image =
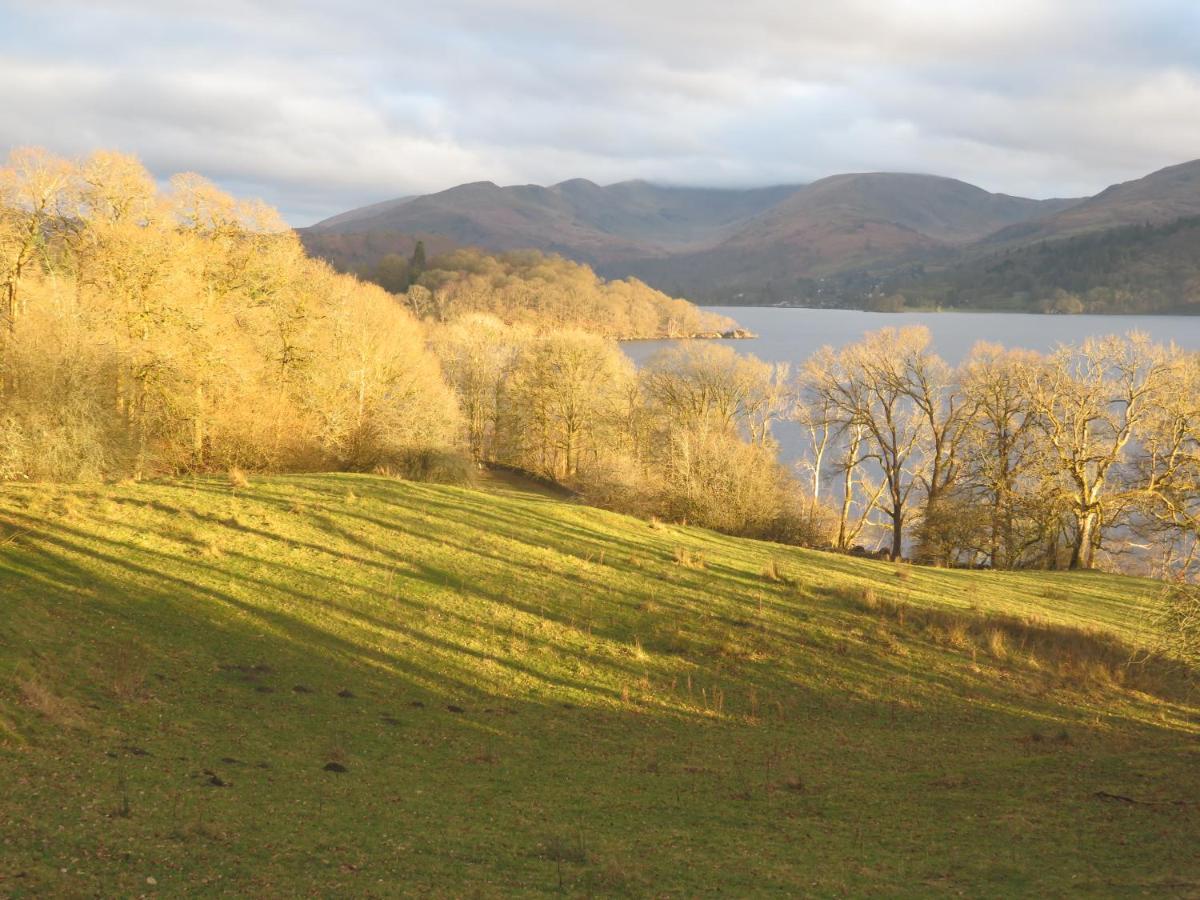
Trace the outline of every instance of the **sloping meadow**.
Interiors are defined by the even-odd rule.
[[[6,783],[0,806],[0,893],[128,896],[144,892],[289,896],[304,890],[362,895],[563,893],[928,893],[1198,890],[1196,706],[1186,671],[1138,651],[1155,584],[1094,573],[997,573],[920,569],[790,548],[611,514],[520,489],[480,491],[349,475],[87,487],[12,486],[0,498],[0,748]]]

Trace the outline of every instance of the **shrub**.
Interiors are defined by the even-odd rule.
[[[1159,654],[1172,658],[1193,671],[1200,670],[1200,585],[1179,583],[1166,586],[1161,592],[1150,616],[1150,624],[1154,637],[1155,648]]]
[[[382,464],[376,467],[377,473],[414,481],[456,485],[470,485],[474,481],[477,468],[474,462],[464,453],[438,448],[420,448],[398,454],[390,464]]]

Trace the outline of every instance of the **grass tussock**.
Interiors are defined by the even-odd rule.
[[[676,546],[673,550],[673,559],[676,565],[689,569],[700,570],[704,570],[707,566],[706,558],[703,553],[694,551],[688,548],[680,546]]]
[[[77,702],[60,694],[41,676],[31,675],[17,680],[17,687],[24,704],[38,715],[57,726],[74,728],[80,726],[83,721],[81,709]]]

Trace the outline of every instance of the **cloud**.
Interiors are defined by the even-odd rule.
[[[157,175],[196,170],[235,190],[260,194],[298,225],[364,202],[481,180],[547,183],[581,175],[601,182],[638,177],[679,183],[744,185],[802,181],[845,170],[904,170],[950,174],[995,190],[1039,196],[1078,195],[1196,155],[1200,136],[1200,6],[1188,0],[1085,2],[1078,0],[847,0],[840,2],[629,0],[442,0],[438,3],[174,1],[0,3],[0,79],[10,87],[0,125],[0,146],[39,144],[74,155],[103,145],[137,153]]]

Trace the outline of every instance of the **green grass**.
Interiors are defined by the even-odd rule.
[[[254,479],[244,491],[219,481],[91,487],[4,487],[0,505],[0,895],[451,896],[565,895],[1048,895],[1200,892],[1200,753],[1196,707],[1181,676],[1159,663],[1127,668],[1153,584],[1101,574],[992,573],[925,570],[787,548],[603,513],[505,482],[489,492],[342,475]]]

